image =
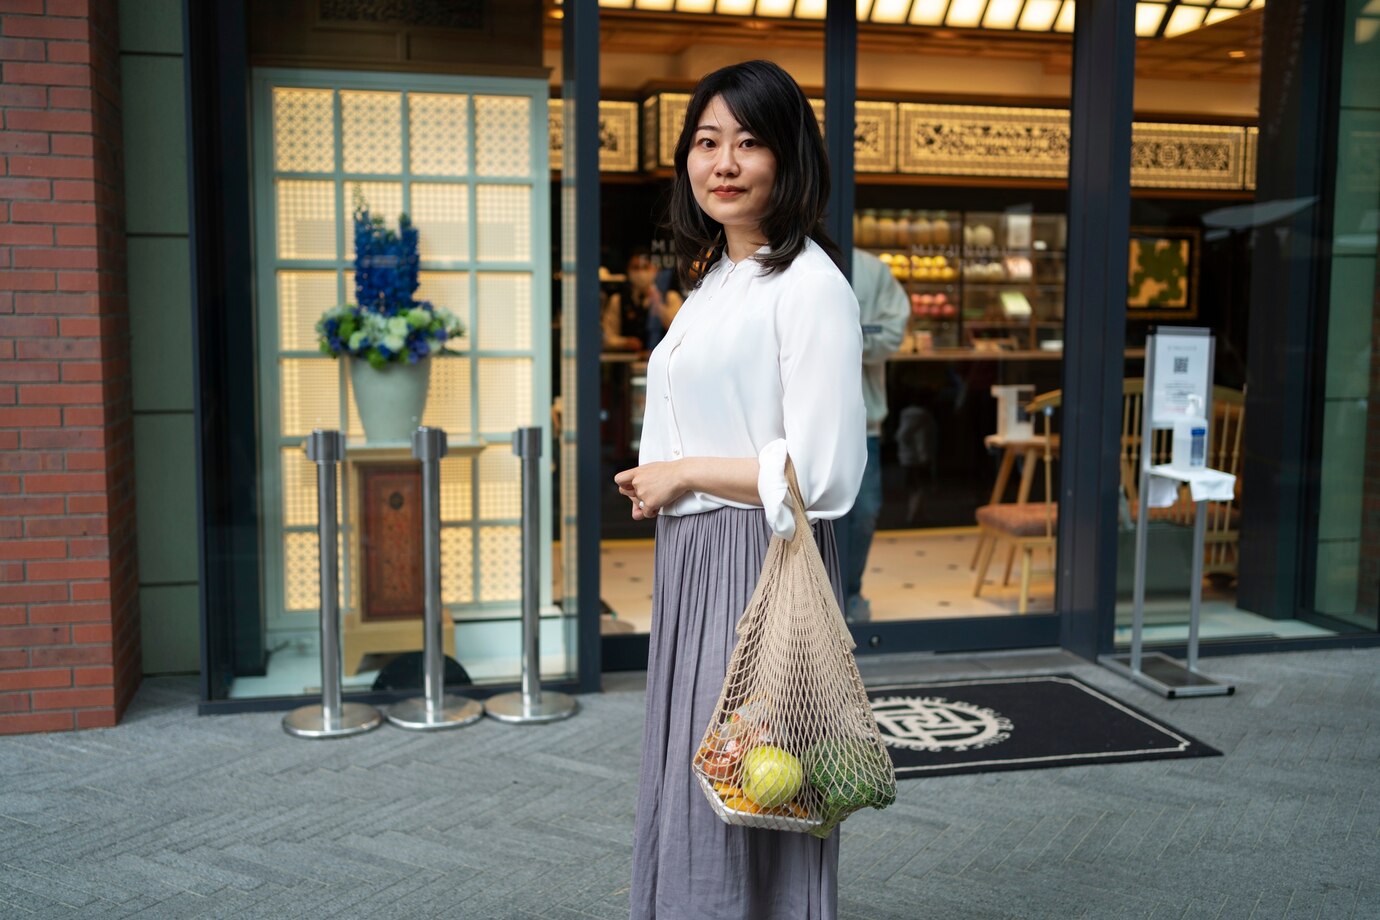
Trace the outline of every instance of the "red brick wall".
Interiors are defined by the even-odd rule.
[[[0,734],[115,725],[139,684],[140,658],[135,539],[133,442],[126,287],[120,85],[116,0],[0,0]]]

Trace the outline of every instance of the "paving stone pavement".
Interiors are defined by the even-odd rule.
[[[644,675],[606,675],[605,693],[583,697],[579,716],[550,726],[517,727],[486,721],[450,733],[423,735],[389,728],[338,742],[304,742],[283,734],[278,713],[197,717],[192,678],[148,679],[120,727],[78,733],[0,738],[0,916],[94,918],[474,918],[478,920],[595,920],[626,917]],[[893,808],[856,815],[842,830],[840,915],[848,920],[1169,920],[1378,920],[1380,908],[1380,650],[1340,650],[1204,659],[1204,671],[1239,685],[1235,697],[1166,701],[1078,658],[1056,651],[967,657],[914,655],[863,658],[868,682],[1068,671],[1220,749],[1223,757],[904,780]]]

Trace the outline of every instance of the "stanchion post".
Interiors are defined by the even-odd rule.
[[[341,696],[342,659],[341,654],[338,586],[339,574],[337,503],[337,465],[344,457],[344,439],[339,431],[317,429],[303,442],[308,459],[317,464],[318,520],[320,590],[320,642],[322,703],[301,707],[287,714],[282,723],[286,732],[297,737],[312,738],[331,738],[357,734],[371,730],[381,724],[381,716],[374,707],[359,703],[343,703]]]
[[[387,719],[398,727],[415,730],[433,730],[460,727],[474,722],[484,714],[480,703],[461,696],[445,693],[444,629],[452,627],[442,608],[440,542],[441,519],[440,504],[440,461],[447,453],[447,434],[439,428],[423,426],[412,432],[412,451],[414,458],[420,461],[422,474],[424,606],[423,632],[424,696],[399,702],[388,708]]]
[[[513,451],[521,460],[522,499],[522,604],[521,623],[523,654],[520,692],[497,695],[486,702],[485,708],[489,715],[501,721],[516,723],[550,722],[570,717],[577,711],[577,702],[572,696],[554,691],[543,693],[540,682],[540,538],[541,530],[540,507],[540,466],[543,432],[539,426],[516,429],[513,439]]]

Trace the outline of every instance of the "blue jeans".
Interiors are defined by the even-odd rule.
[[[862,578],[865,571],[882,501],[882,479],[880,463],[880,437],[868,435],[867,440],[867,461],[861,486],[853,507],[843,521],[849,529],[849,550],[846,570],[843,574],[845,600],[860,596]]]

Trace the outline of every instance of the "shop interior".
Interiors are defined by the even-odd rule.
[[[1067,131],[1073,3],[860,3],[854,244],[888,264],[912,308],[899,349],[886,363],[887,416],[881,430],[882,502],[861,588],[873,621],[1023,616],[1054,611],[1053,578],[1058,452],[1067,230]],[[1124,399],[1126,431],[1136,431],[1146,334],[1157,324],[1209,327],[1216,339],[1211,465],[1239,475],[1249,320],[1250,251],[1229,216],[1253,201],[1264,2],[1205,0],[1174,5],[1139,3]],[[605,157],[601,186],[604,295],[611,304],[602,359],[604,468],[608,476],[636,464],[646,354],[658,335],[657,317],[618,315],[620,305],[648,300],[629,283],[652,263],[662,292],[689,293],[674,274],[661,212],[672,174],[669,153],[689,89],[699,74],[735,60],[766,56],[787,68],[812,98],[823,100],[823,35],[816,4],[739,4],[632,3],[601,2],[601,126]],[[1266,618],[1235,606],[1241,496],[1250,486],[1238,481],[1236,500],[1210,503],[1201,634],[1206,639],[1331,635],[1326,624]],[[645,633],[651,618],[652,525],[631,521],[626,502],[611,487],[603,501],[602,586],[605,635]],[[1187,632],[1193,510],[1187,498],[1150,516],[1146,641],[1182,643]],[[1123,470],[1116,640],[1128,642],[1138,436],[1125,435],[1119,453]],[[559,74],[561,5],[548,2],[547,61]],[[620,105],[635,114],[640,136],[620,131]],[[618,156],[631,143],[641,158]]]

